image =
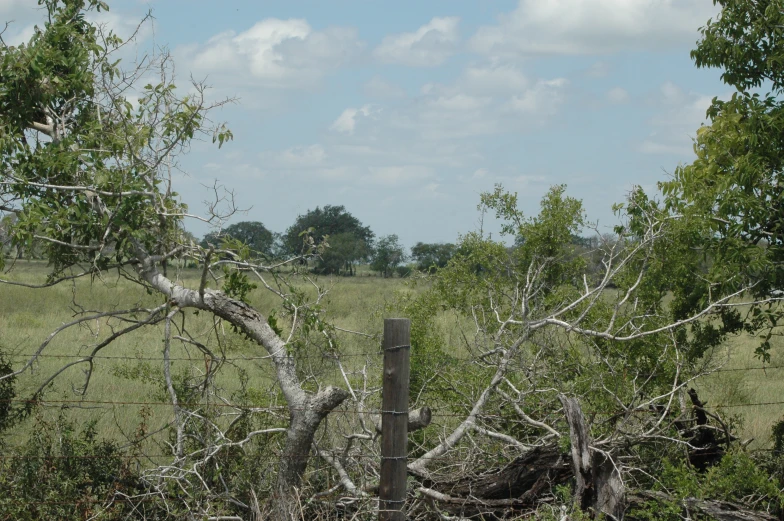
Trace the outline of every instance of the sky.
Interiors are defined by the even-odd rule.
[[[212,98],[237,97],[237,101],[210,116],[229,125],[235,139],[220,149],[209,141],[196,143],[179,164],[186,174],[177,174],[174,186],[194,213],[201,213],[216,181],[233,192],[238,207],[248,210],[229,221],[258,220],[273,231],[284,232],[298,216],[318,206],[341,205],[380,236],[396,233],[407,247],[419,242],[451,242],[481,226],[487,233],[500,229],[491,216],[480,219],[479,195],[499,184],[518,195],[521,209],[527,216],[537,215],[540,199],[552,185],[567,184],[567,194],[582,200],[588,218],[606,233],[618,222],[611,209],[636,185],[655,195],[657,182],[667,179],[678,165],[693,161],[692,141],[713,96],[728,97],[732,90],[720,81],[720,70],[696,69],[689,56],[705,23],[719,12],[711,0],[419,0],[285,0],[204,2],[197,0],[108,1],[111,11],[97,18],[121,35],[127,35],[149,9],[155,19],[142,30],[136,53],[156,46],[169,48],[175,62],[178,85],[186,86],[191,78],[207,81]],[[8,43],[26,40],[43,15],[34,0],[0,0],[0,20],[14,21],[3,36]],[[200,237],[210,229],[195,221],[185,226]]]

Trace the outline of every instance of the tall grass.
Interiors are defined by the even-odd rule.
[[[162,373],[163,327],[159,325],[143,328],[119,338],[101,351],[101,356],[132,357],[137,359],[98,359],[84,401],[132,402],[132,405],[105,406],[87,403],[52,404],[42,414],[55,415],[65,406],[78,421],[97,420],[100,435],[121,440],[130,438],[139,424],[144,402],[158,402],[162,405],[149,405],[149,428],[154,430],[172,420],[173,412],[160,381]],[[108,276],[101,280],[83,279],[49,288],[35,290],[20,286],[0,285],[0,349],[11,354],[14,367],[19,367],[58,326],[72,320],[77,311],[149,307],[163,303],[162,298],[122,278]],[[761,447],[769,444],[771,426],[784,416],[784,405],[748,405],[746,404],[781,401],[784,396],[784,369],[744,369],[763,365],[753,354],[758,341],[746,334],[731,339],[713,355],[723,363],[723,370],[694,382],[695,386],[710,407],[724,406],[721,412],[739,422],[741,437],[755,439],[753,446]],[[342,329],[377,335],[382,329],[386,305],[397,293],[421,291],[423,286],[408,286],[403,279],[373,277],[360,270],[360,275],[353,277],[319,277],[316,283],[330,289],[323,303],[325,319]],[[226,397],[239,390],[241,377],[247,375],[250,394],[261,396],[276,392],[274,375],[261,347],[226,328],[219,339],[213,332],[214,323],[211,315],[189,312],[185,314],[188,328],[199,341],[233,361],[221,368],[216,383]],[[69,359],[53,356],[83,355],[120,325],[116,319],[99,319],[65,331],[54,338],[32,369],[19,378],[18,393],[20,399],[28,396]],[[50,400],[77,400],[81,397],[74,393],[84,382],[84,366],[75,366],[64,373],[48,387],[44,395]],[[204,357],[194,348],[176,342],[172,345],[173,373],[197,375],[205,371]],[[339,332],[340,352],[347,355],[366,354],[380,361],[378,341],[364,336]],[[470,331],[470,324],[457,323],[455,317],[444,315],[434,321],[451,352],[458,355],[464,342],[460,331]],[[18,262],[4,278],[20,282],[39,283],[46,278],[47,268],[40,262]],[[266,315],[281,307],[280,299],[263,287],[250,292],[249,302]],[[323,372],[325,383],[342,384],[342,374],[334,363],[316,356],[310,368]],[[199,274],[197,270],[182,270],[173,275],[188,287],[197,287]],[[772,366],[784,366],[784,344],[773,343]],[[300,276],[292,277],[295,288],[314,294],[312,282]],[[366,360],[363,356],[347,356],[343,368],[349,373]],[[29,434],[24,427],[12,432],[11,440],[21,441]]]
[[[102,436],[122,441],[131,438],[142,420],[142,409],[149,409],[147,421],[151,430],[165,425],[172,419],[173,411],[161,382],[163,362],[163,325],[142,327],[117,339],[101,351],[95,365],[83,403],[56,403],[83,399],[76,391],[84,384],[86,364],[77,365],[60,375],[45,391],[44,396],[53,403],[39,414],[54,416],[67,407],[71,417],[80,422],[97,420],[97,429]],[[0,285],[0,349],[11,356],[14,368],[19,368],[58,327],[73,320],[77,312],[157,306],[164,302],[162,295],[148,294],[145,289],[122,278],[108,276],[101,280],[82,279],[43,289],[31,289],[22,286]],[[215,323],[212,315],[187,311],[184,319],[191,334],[215,353],[230,359],[219,371],[215,384],[224,396],[230,397],[240,389],[241,376],[246,375],[249,395],[263,396],[275,392],[274,375],[262,348],[222,325],[218,326],[221,335],[215,335]],[[325,319],[342,329],[370,334],[380,332],[385,302],[391,299],[396,291],[407,291],[400,279],[383,279],[376,277],[359,276],[348,278],[319,277],[315,282],[329,290],[323,302]],[[18,378],[18,398],[27,398],[48,378],[77,355],[84,355],[122,325],[117,319],[101,318],[64,331],[53,338],[33,367]],[[179,342],[172,342],[172,374],[204,374],[205,357],[197,350]],[[376,357],[379,350],[378,340],[339,331],[340,353],[351,355],[366,353]],[[18,262],[4,278],[15,282],[40,283],[46,278],[47,266],[38,262]],[[280,298],[263,288],[251,292],[248,301],[265,315],[281,307]],[[313,369],[324,372],[327,383],[341,384],[342,375],[333,364],[318,360],[318,353],[311,362]],[[195,270],[182,270],[174,275],[186,286],[197,288],[200,273]],[[307,293],[316,294],[311,281],[294,275],[294,287]],[[24,426],[11,433],[10,442],[22,442],[29,434]],[[94,401],[128,402],[127,405],[105,406]],[[361,357],[349,356],[344,367],[349,372],[352,361],[361,361]]]

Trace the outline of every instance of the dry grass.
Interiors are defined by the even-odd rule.
[[[131,405],[106,406],[99,404],[52,404],[44,411],[46,416],[56,415],[66,406],[69,410],[69,416],[80,424],[95,419],[101,435],[120,440],[129,438],[140,424],[142,403],[151,401],[149,425],[152,429],[165,425],[174,414],[161,384],[163,362],[163,325],[143,328],[121,337],[102,350],[99,355],[109,357],[131,357],[131,359],[98,359],[84,401],[132,402]],[[34,290],[19,286],[0,285],[0,348],[11,355],[14,368],[19,367],[58,326],[72,320],[78,305],[90,310],[120,309],[137,306],[151,307],[163,302],[160,296],[147,294],[144,289],[123,279],[109,278],[100,281],[83,280],[50,288]],[[384,301],[393,297],[395,291],[406,290],[401,280],[361,276],[350,278],[319,278],[318,283],[330,288],[324,303],[328,319],[337,326],[348,330],[375,333],[381,330]],[[188,329],[216,353],[222,350],[231,361],[221,368],[216,383],[222,395],[229,397],[240,388],[238,375],[244,370],[249,377],[248,389],[258,396],[269,395],[275,387],[272,371],[266,360],[242,360],[265,355],[260,347],[227,329],[221,328],[220,342],[216,340],[211,316],[186,312]],[[93,345],[110,335],[112,326],[118,326],[117,320],[99,319],[65,331],[54,338],[34,367],[18,378],[17,397],[27,397],[73,356],[88,353]],[[58,377],[44,393],[48,400],[72,401],[81,399],[73,390],[84,382],[84,366],[75,366]],[[204,357],[196,350],[175,342],[172,346],[172,359],[181,359],[172,362],[173,373],[202,374],[205,369]],[[44,263],[19,262],[4,279],[37,284],[44,280],[47,272]],[[341,352],[348,354],[378,353],[377,341],[356,335],[340,334]],[[280,299],[264,289],[256,289],[250,294],[249,301],[265,314],[280,306]],[[316,369],[325,372],[326,383],[339,383],[341,376],[336,367],[315,360]],[[185,270],[177,275],[186,286],[197,287],[199,273],[195,270]],[[12,432],[9,441],[13,444],[20,443],[30,434],[25,427]],[[308,281],[295,279],[295,286],[308,293],[312,287]],[[347,357],[347,364],[352,360],[363,360],[358,357]]]
[[[163,326],[145,328],[118,339],[100,353],[105,356],[149,358],[154,360],[98,359],[85,400],[134,402],[134,405],[102,406],[69,404],[69,414],[79,422],[97,420],[100,434],[117,439],[127,438],[139,425],[142,402],[159,402],[163,404],[150,406],[150,428],[166,425],[173,413],[159,380],[162,370]],[[57,326],[73,319],[75,302],[87,309],[104,310],[110,307],[151,306],[162,302],[159,296],[146,294],[143,289],[122,279],[108,278],[102,281],[81,280],[76,283],[38,290],[0,284],[0,348],[12,354],[15,368],[25,361],[22,355],[33,352]],[[724,364],[725,370],[695,382],[700,394],[713,407],[724,405],[722,413],[740,422],[742,438],[755,438],[754,447],[769,445],[771,426],[784,415],[784,405],[746,406],[750,403],[781,401],[784,394],[784,369],[739,369],[763,366],[754,356],[756,339],[744,335],[732,339],[715,354]],[[319,283],[331,288],[324,303],[327,319],[341,328],[377,334],[382,328],[385,304],[398,292],[421,292],[421,287],[411,289],[400,279],[385,279],[361,275],[353,278],[320,278]],[[224,348],[227,358],[236,359],[222,368],[217,383],[227,397],[238,390],[240,371],[248,372],[250,390],[260,396],[269,395],[275,388],[272,371],[265,361],[240,359],[264,355],[260,347],[227,330],[220,346],[216,343],[210,316],[188,312],[189,330],[201,332],[200,340],[216,350]],[[59,334],[46,349],[45,354],[63,356],[83,354],[93,345],[108,335],[114,322],[102,319]],[[37,362],[33,371],[20,376],[18,389],[20,398],[30,394],[67,359],[48,356]],[[70,369],[52,384],[45,396],[51,400],[78,400],[72,389],[83,381],[82,366]],[[204,371],[204,360],[198,352],[175,343],[172,349],[172,358],[190,358],[194,361],[173,361],[174,372],[197,374]],[[350,355],[378,353],[377,341],[354,335],[340,334],[341,352]],[[46,277],[46,266],[41,263],[20,262],[5,277],[15,281],[40,282]],[[444,315],[437,318],[436,325],[445,336],[446,345],[455,353],[461,351],[462,338],[454,317]],[[265,314],[280,306],[280,301],[267,290],[257,289],[250,294],[250,302]],[[341,383],[341,376],[336,367],[319,363],[317,369],[324,371],[326,383]],[[784,365],[784,346],[779,341],[771,352],[774,366]],[[198,271],[186,270],[178,275],[187,286],[197,286]],[[12,439],[21,442],[29,433],[23,428],[12,433]],[[296,278],[295,286],[311,292],[308,281]],[[49,415],[58,414],[62,407],[53,405],[45,412]],[[361,357],[346,357],[349,371],[351,361],[364,362]]]
[[[718,408],[724,418],[730,418],[739,424],[739,433],[743,440],[754,439],[750,446],[754,448],[765,448],[770,445],[772,425],[784,418],[784,403],[773,403],[769,405],[748,405],[784,401],[784,345],[777,336],[771,340],[772,347],[770,368],[761,369],[764,365],[754,352],[760,341],[748,334],[743,334],[728,340],[715,356],[723,362],[722,370],[704,378],[697,382],[698,391],[710,408]]]

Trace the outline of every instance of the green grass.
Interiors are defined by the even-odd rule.
[[[760,340],[747,334],[743,334],[736,337],[730,338],[714,356],[723,363],[721,370],[696,382],[696,388],[710,409],[717,408],[723,417],[740,423],[739,435],[743,440],[754,439],[750,446],[754,448],[767,448],[771,441],[771,429],[774,424],[784,418],[784,404],[760,405],[756,406],[747,404],[778,402],[784,401],[784,347],[778,336],[772,339],[771,361],[770,368],[761,369],[764,365],[754,352]]]
[[[36,291],[20,286],[0,285],[0,347],[13,355],[14,368],[27,360],[22,355],[34,352],[60,324],[73,320],[75,305],[96,310],[159,305],[163,299],[121,278],[108,277],[100,281],[82,280]],[[709,407],[725,405],[719,412],[740,422],[740,437],[756,439],[752,446],[762,447],[770,443],[770,427],[784,415],[784,405],[745,406],[749,403],[781,401],[784,394],[784,369],[752,370],[735,370],[763,365],[753,354],[757,340],[745,335],[731,339],[714,354],[725,370],[699,380],[694,384]],[[162,375],[163,326],[143,328],[120,338],[102,350],[102,356],[151,358],[147,360],[97,359],[85,401],[161,402],[150,406],[149,427],[154,429],[166,424],[174,415],[163,387],[154,381]],[[382,329],[386,303],[398,292],[418,292],[423,286],[411,288],[403,279],[368,276],[367,270],[360,270],[356,277],[319,277],[318,283],[330,289],[323,303],[326,319],[342,329],[378,334]],[[214,323],[209,315],[186,312],[188,328],[202,342],[216,352],[222,350],[232,362],[221,369],[216,384],[227,398],[240,389],[239,376],[244,370],[249,378],[248,386],[257,397],[275,395],[274,375],[267,361],[242,358],[264,356],[262,348],[223,327],[220,344],[211,330]],[[66,331],[56,336],[33,367],[19,378],[18,392],[20,399],[28,396],[69,359],[52,357],[84,354],[95,344],[111,334],[111,328],[121,325],[114,319],[100,319]],[[142,405],[105,406],[51,403],[42,414],[58,415],[64,406],[78,423],[97,419],[99,432],[104,436],[120,440],[128,439],[139,425]],[[374,365],[370,370],[380,376],[379,340],[339,332],[340,352],[349,355],[367,354]],[[84,382],[83,366],[76,366],[63,373],[45,393],[48,400],[79,400],[73,389]],[[172,357],[190,359],[173,361],[173,373],[187,372],[193,375],[205,372],[204,358],[196,349],[173,342]],[[457,324],[454,317],[443,314],[434,321],[451,352],[460,355],[462,342],[461,329],[471,334],[472,324]],[[43,281],[48,270],[42,262],[20,262],[3,278],[31,283]],[[308,360],[309,369],[322,372],[323,383],[344,385],[335,362],[316,358]],[[260,287],[249,294],[250,303],[265,314],[280,306],[280,299]],[[197,287],[199,274],[197,270],[185,270],[175,275],[188,287]],[[784,365],[784,345],[773,343],[772,366]],[[343,367],[350,372],[366,362],[366,357],[347,356]],[[29,422],[11,434],[11,442],[22,442],[29,434]],[[312,295],[315,291],[308,280],[294,277],[295,286]]]
[[[174,415],[164,388],[153,380],[162,378],[163,356],[163,325],[140,328],[116,340],[102,350],[99,356],[116,357],[136,357],[140,359],[97,359],[83,404],[49,404],[42,414],[53,417],[67,406],[71,418],[79,422],[97,420],[101,435],[122,441],[133,435],[140,422],[142,402],[161,402],[150,406],[149,427],[153,429],[166,424]],[[49,288],[33,290],[22,286],[0,285],[0,347],[12,356],[13,366],[17,368],[38,348],[57,327],[72,320],[78,305],[89,310],[120,309],[134,307],[152,307],[163,303],[162,296],[148,295],[144,289],[123,279],[106,277],[103,281],[83,279]],[[323,302],[327,320],[344,329],[376,334],[381,330],[384,302],[393,297],[396,291],[407,291],[401,279],[383,279],[376,277],[358,276],[349,278],[319,277],[316,282],[330,289]],[[266,354],[261,347],[232,332],[228,326],[221,326],[220,343],[215,337],[211,315],[189,311],[185,313],[188,330],[215,353],[222,351],[231,362],[222,367],[215,384],[227,398],[239,390],[239,371],[247,372],[250,390],[263,397],[275,392],[274,375],[267,360],[242,360],[248,357],[260,357]],[[55,337],[32,368],[19,377],[17,388],[19,398],[27,398],[51,375],[76,355],[83,355],[122,325],[117,319],[101,318],[64,331]],[[71,368],[57,378],[46,391],[45,399],[69,401],[81,399],[72,389],[83,385],[85,363]],[[205,369],[205,357],[194,348],[173,341],[171,353],[172,359],[192,359],[172,361],[173,373],[201,374]],[[378,341],[357,335],[339,333],[340,352],[351,355],[367,353],[380,361]],[[20,262],[3,278],[18,282],[39,283],[46,278],[46,265],[35,262]],[[265,314],[281,306],[280,298],[260,287],[249,294],[249,302]],[[307,363],[312,370],[322,372],[325,383],[341,384],[342,376],[334,362],[316,357]],[[195,270],[184,270],[176,275],[186,286],[197,288],[200,273]],[[22,443],[29,433],[25,427],[11,432],[10,443]],[[295,277],[295,287],[312,295],[316,293],[309,281]],[[362,357],[348,356],[344,365],[348,372],[351,364],[365,361]],[[104,406],[89,401],[130,402],[134,405]]]

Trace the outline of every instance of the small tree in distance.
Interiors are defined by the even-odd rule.
[[[375,246],[370,266],[372,270],[378,272],[385,278],[392,276],[397,266],[406,261],[405,249],[400,243],[397,235],[391,234],[380,238]]]
[[[445,267],[454,254],[456,248],[454,244],[450,243],[427,243],[419,242],[411,248],[411,259],[416,262],[418,270],[433,273],[436,269]]]
[[[275,243],[275,235],[260,222],[254,221],[243,221],[228,226],[220,232],[211,232],[206,235],[202,241],[202,246],[208,248],[211,243],[214,246],[220,246],[222,238],[225,238],[238,240],[249,247],[251,251],[269,258],[273,256]]]
[[[283,242],[288,255],[301,255],[303,246],[303,235],[312,238],[307,244],[320,245],[325,239],[331,250],[323,253],[317,260],[316,271],[327,274],[343,273],[349,275],[353,274],[355,264],[368,258],[372,250],[374,234],[369,227],[365,226],[342,206],[325,205],[323,208],[319,207],[299,216],[283,235]]]

